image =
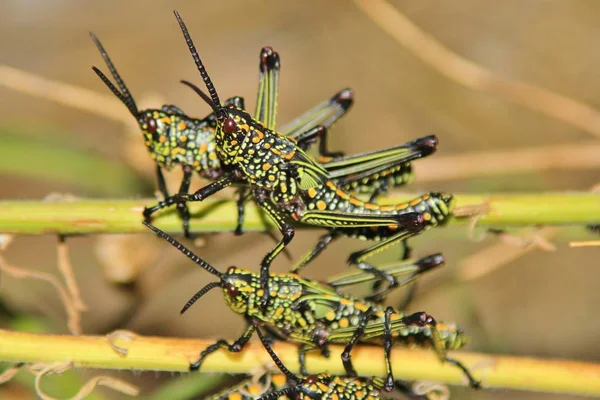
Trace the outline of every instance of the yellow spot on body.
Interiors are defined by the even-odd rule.
[[[271,148],[271,144],[267,143],[264,145],[264,148],[268,150],[269,149]]]
[[[287,381],[285,376],[280,374],[276,374],[278,375],[273,375],[271,378],[272,383],[277,387],[282,387],[287,384]]]
[[[316,204],[318,210],[325,210],[326,206],[326,203],[322,200],[318,200]]]
[[[243,398],[241,394],[239,393],[234,393],[230,395],[229,396],[229,400],[243,400]]]
[[[341,328],[345,328],[349,326],[349,322],[347,318],[343,318],[339,321],[339,325]]]
[[[379,208],[379,206],[371,203],[365,203],[364,206],[365,209],[370,210],[378,210]]]
[[[404,203],[396,205],[396,210],[402,210],[407,208],[408,206],[408,204],[407,203]]]
[[[200,162],[197,160],[196,161],[195,160],[193,164],[195,167],[199,167],[200,166]]]
[[[162,143],[164,143],[166,140],[166,136],[162,135],[159,138],[159,142]]]
[[[185,130],[187,127],[186,123],[182,121],[178,124],[178,129],[181,130]]]
[[[418,199],[415,199],[409,202],[409,205],[414,206],[420,204],[422,200],[421,198],[416,198]]]
[[[231,146],[232,145],[234,146],[238,144],[238,141],[236,140],[232,140],[231,142]]]
[[[216,153],[212,152],[209,155],[209,159],[212,160],[218,159],[217,158],[217,157]]]
[[[393,211],[394,210],[394,206],[386,205],[382,205],[381,207],[380,205],[380,210],[383,212]]]
[[[308,195],[310,198],[314,198],[315,197],[317,193],[315,189],[313,188],[309,188],[308,191]]]
[[[262,394],[263,390],[263,389],[260,385],[256,384],[252,384],[248,386],[248,389],[249,393],[255,396],[258,396]]]
[[[362,391],[359,391],[355,392],[355,395],[357,399],[363,399],[364,397],[364,393]]]
[[[203,143],[200,145],[199,152],[201,153],[205,153],[207,151],[208,147],[209,146],[205,143]]]
[[[269,170],[272,166],[271,164],[267,163],[266,163],[262,165],[262,169],[265,171]]]
[[[355,308],[359,311],[366,312],[368,310],[369,306],[363,303],[357,302],[355,304]]]
[[[332,321],[334,320],[336,316],[334,312],[333,311],[329,311],[325,316],[326,319],[330,321]]]
[[[338,394],[334,393],[335,394],[332,394],[330,398],[333,400],[339,400],[339,398]]]
[[[273,175],[269,175],[267,179],[272,182],[273,181],[275,180],[275,176]]]
[[[328,180],[326,183],[326,185],[329,189],[336,190],[338,189],[336,185],[331,181]]]
[[[165,117],[161,118],[161,120],[163,123],[168,124],[170,125],[171,121],[170,117]]]
[[[181,142],[186,142],[188,139],[188,137],[186,136],[181,136],[180,139]]]
[[[425,221],[430,221],[432,217],[430,213],[426,212],[422,214]]]

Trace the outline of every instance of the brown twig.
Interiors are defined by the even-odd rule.
[[[482,91],[501,96],[516,103],[534,110],[600,137],[600,114],[593,108],[580,102],[533,85],[507,79],[451,51],[433,37],[422,30],[413,23],[404,15],[385,0],[354,0],[358,7],[374,22],[397,41],[427,64],[448,78],[473,90]]]
[[[105,386],[124,394],[131,396],[137,396],[139,393],[139,388],[122,380],[107,376],[96,376],[87,381],[74,396],[70,397],[69,400],[80,400],[85,398],[93,391],[96,386],[100,385]],[[40,371],[35,374],[35,387],[36,393],[42,400],[58,400],[58,399],[47,394],[41,389],[41,379],[46,375],[53,373],[62,373],[69,369],[74,365],[70,362],[56,362],[45,365]]]

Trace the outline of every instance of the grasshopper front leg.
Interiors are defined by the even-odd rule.
[[[253,324],[249,323],[246,328],[242,335],[231,344],[229,344],[226,340],[222,339],[209,346],[201,352],[198,360],[190,365],[190,371],[195,371],[199,370],[206,357],[219,349],[226,349],[231,352],[240,352],[245,346],[248,342],[254,332],[256,328]]]

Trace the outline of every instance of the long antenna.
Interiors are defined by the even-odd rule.
[[[221,282],[211,282],[197,292],[193,297],[189,299],[185,306],[184,306],[180,312],[180,315],[187,311],[193,304],[205,294],[211,290],[216,287],[221,287]]]
[[[210,273],[220,278],[220,279],[224,279],[225,275],[217,270],[212,266],[202,259],[196,255],[182,244],[163,231],[149,223],[143,220],[143,224],[149,228],[159,236],[164,239],[176,248],[194,262]]]
[[[122,96],[117,96],[127,107],[131,113],[136,117],[138,113],[138,109],[133,97],[111,60],[108,54],[99,39],[95,35],[94,33],[90,32],[90,36],[94,42],[116,82],[120,89]],[[94,70],[115,95],[114,85],[108,83],[107,80],[103,79],[104,74],[100,75],[99,70],[95,67],[93,67]]]
[[[132,108],[128,100],[114,85],[106,76],[105,74],[96,67],[92,65],[92,68],[94,71],[119,100],[123,102],[133,116],[137,117],[138,110],[134,105]]]
[[[190,82],[185,80],[181,80],[180,82],[186,85],[196,92],[213,110],[216,116],[218,116],[219,111],[219,107],[213,102],[211,98],[198,87],[194,84]]]
[[[174,13],[177,20],[179,24],[191,54],[206,86],[212,100],[216,105],[221,106],[221,103],[215,88],[200,58],[186,26],[178,12],[175,9]]]

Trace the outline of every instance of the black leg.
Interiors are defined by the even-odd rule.
[[[163,199],[165,199],[169,197],[169,195],[164,176],[162,170],[162,169],[157,163],[156,168],[156,172],[157,182],[158,188],[162,195],[163,195]]]
[[[364,333],[366,326],[374,311],[372,306],[365,313],[362,318],[357,329],[355,331],[352,337],[346,346],[341,356],[345,371],[348,376],[356,378],[357,374],[352,364],[351,357],[351,352],[353,348],[359,340]]]
[[[184,235],[187,239],[191,237],[189,230],[190,216],[189,208],[185,202],[177,202],[176,205],[179,214],[183,222]],[[178,195],[182,195],[187,194],[189,190],[193,169],[183,166],[183,179],[179,189]]]
[[[384,343],[384,354],[386,365],[386,371],[387,375],[386,380],[384,386],[384,390],[389,392],[394,389],[394,381],[391,363],[392,336],[391,327],[391,315],[396,311],[391,307],[387,307],[385,312],[384,327],[384,333],[383,337]]]
[[[248,189],[242,187],[237,190],[238,197],[236,202],[238,214],[236,230],[234,232],[235,235],[239,236],[243,234],[243,225],[245,214],[245,203],[250,193]]]
[[[146,222],[150,222],[151,218],[151,215],[163,208],[182,202],[195,201],[201,201],[227,187],[233,183],[233,178],[229,175],[224,175],[217,180],[202,188],[192,194],[182,194],[178,193],[175,195],[169,197],[163,201],[159,201],[158,204],[152,207],[146,207],[143,212],[144,217]]]
[[[331,242],[340,237],[340,233],[336,232],[335,230],[331,230],[330,233],[321,236],[318,242],[311,252],[304,257],[291,271],[297,273],[302,269],[322,252]]]
[[[190,365],[190,371],[195,371],[199,370],[206,357],[212,353],[219,349],[224,348],[231,352],[238,352],[242,350],[248,342],[255,330],[255,325],[249,324],[244,332],[237,340],[230,344],[225,340],[218,340],[217,342],[203,350],[200,354],[199,360],[194,363]]]
[[[477,380],[473,377],[471,373],[462,363],[457,360],[446,357],[444,361],[454,365],[461,369],[467,378],[469,382],[470,387],[474,389],[480,389],[481,387],[481,382]]]
[[[261,262],[260,277],[261,288],[263,292],[261,299],[261,308],[266,309],[270,293],[268,285],[269,281],[269,267],[272,262],[285,248],[291,241],[295,235],[295,231],[294,227],[288,224],[285,218],[278,209],[273,206],[269,200],[269,194],[265,191],[261,189],[256,189],[253,193],[256,202],[272,219],[276,224],[283,236],[281,240],[277,244],[274,249],[267,253]]]

